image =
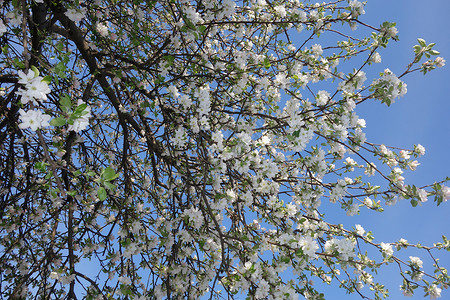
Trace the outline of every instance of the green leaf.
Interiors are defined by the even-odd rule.
[[[67,121],[66,120],[64,117],[58,117],[56,118],[55,118],[50,121],[50,125],[52,126],[56,126],[57,127],[65,125]]]
[[[59,62],[55,67],[55,72],[58,76],[62,78],[66,78],[67,76],[65,72],[67,67],[66,66],[63,62]]]
[[[422,47],[426,47],[426,43],[424,39],[420,38],[417,39],[419,43]]]
[[[44,178],[47,180],[51,178],[53,176],[53,172],[51,171],[49,171]]]
[[[39,76],[39,71],[35,66],[31,66],[31,68],[35,75],[35,77]]]
[[[107,198],[107,194],[105,188],[101,187],[100,187],[97,192],[98,198],[102,201],[106,199]]]
[[[102,176],[102,178],[106,181],[110,181],[118,177],[119,175],[115,173],[114,169],[110,168],[112,167],[108,167],[103,171]]]
[[[263,66],[267,69],[269,69],[271,66],[270,59],[267,57],[266,56],[263,62]]]
[[[14,65],[16,69],[23,69],[25,68],[25,64],[16,57],[13,60],[13,65]]]
[[[48,75],[44,77],[42,81],[48,84],[51,83],[52,79],[52,76],[50,75]]]
[[[103,182],[103,183],[105,186],[106,187],[110,190],[113,191],[116,189],[116,185],[113,184],[107,181]]]
[[[87,104],[85,103],[78,105],[75,110],[74,113],[75,114],[80,114],[80,116],[82,112],[87,108]]]
[[[40,171],[45,172],[46,170],[46,166],[47,164],[43,162],[38,162],[36,163],[35,163],[34,167]]]
[[[415,53],[418,54],[420,52],[421,48],[419,45],[415,45],[413,48]]]
[[[428,52],[432,55],[438,55],[441,53],[439,51],[435,50],[431,50]]]
[[[169,66],[172,66],[174,62],[175,58],[174,56],[170,55],[166,55],[165,57],[164,55],[164,60],[166,60]]]
[[[63,95],[60,99],[60,104],[63,110],[66,112],[71,108],[72,104],[70,97],[67,95]]]

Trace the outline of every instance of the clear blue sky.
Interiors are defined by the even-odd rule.
[[[417,44],[417,37],[425,39],[427,43],[436,42],[436,48],[447,61],[447,65],[424,76],[420,73],[411,74],[402,79],[408,84],[408,92],[404,97],[399,99],[390,107],[375,102],[365,103],[357,108],[358,115],[367,121],[366,135],[369,141],[394,146],[409,148],[418,143],[422,144],[426,149],[426,155],[418,160],[421,164],[416,171],[406,174],[407,183],[421,185],[432,183],[450,175],[450,157],[449,152],[450,138],[450,23],[449,19],[450,1],[446,0],[369,0],[365,8],[366,14],[360,19],[375,26],[385,21],[396,22],[399,32],[400,42],[390,43],[388,48],[380,52],[383,59],[379,69],[389,68],[397,75],[401,74],[413,56],[412,46]],[[444,203],[437,207],[434,202],[429,201],[421,207],[412,208],[406,200],[393,207],[389,207],[381,215],[362,210],[362,215],[353,217],[347,224],[360,224],[374,233],[377,242],[393,242],[403,237],[412,242],[420,242],[425,245],[439,240],[442,234],[450,237],[450,203]],[[390,299],[423,299],[422,292],[411,298],[404,298],[399,290],[401,280],[396,268],[386,269],[378,275],[390,290]],[[326,299],[332,300],[345,299],[362,299],[357,295],[349,295],[337,288],[327,288],[325,292]],[[440,262],[443,267],[450,268],[450,253],[440,252],[437,256],[441,258]],[[419,252],[411,254],[423,257],[425,270],[430,261]],[[450,299],[450,289],[442,292],[442,299]],[[336,221],[345,222],[336,215]],[[409,255],[403,255],[407,260]]]

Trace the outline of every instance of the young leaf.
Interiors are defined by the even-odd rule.
[[[60,99],[60,104],[63,110],[66,112],[71,108],[72,104],[70,97],[67,95],[63,95]]]
[[[100,200],[102,201],[106,199],[107,198],[107,194],[105,188],[101,187],[97,190],[97,195]]]
[[[419,43],[422,47],[426,47],[426,43],[424,39],[420,38],[417,39]]]
[[[58,117],[56,118],[55,118],[50,121],[50,125],[52,126],[56,126],[57,127],[65,125],[67,121],[66,120],[64,117]]]
[[[105,181],[109,181],[113,180],[119,176],[119,175],[115,173],[114,169],[110,168],[112,167],[107,167],[103,172],[102,177]]]

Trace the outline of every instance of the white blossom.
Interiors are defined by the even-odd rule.
[[[81,20],[85,18],[86,12],[86,8],[76,9],[69,8],[65,13],[66,16],[72,21],[76,23],[80,22]]]
[[[106,37],[107,36],[109,32],[108,27],[105,23],[97,23],[96,25],[96,29],[99,34],[104,37]]]
[[[352,13],[354,17],[365,14],[365,11],[362,3],[356,0],[351,0],[349,3],[350,8],[352,9]]]
[[[329,100],[332,100],[328,97],[330,96],[329,92],[322,90],[320,91],[319,91],[316,99],[318,107],[319,106],[321,106],[326,105]]]
[[[87,106],[83,111],[81,116],[73,121],[73,124],[69,124],[68,129],[70,131],[80,132],[81,131],[86,129],[89,124],[89,119],[92,117],[91,112],[91,107]],[[80,98],[78,101],[78,106],[85,104]]]
[[[441,187],[441,191],[444,201],[446,201],[450,199],[450,187],[444,185]]]
[[[434,299],[442,297],[441,296],[441,291],[443,290],[434,284],[433,284],[429,287],[428,291],[430,296],[430,299]]]
[[[377,52],[375,52],[371,57],[371,61],[375,63],[381,63],[381,55]]]
[[[49,87],[47,82],[45,81],[43,77],[37,75],[37,73],[33,71],[29,71],[26,73],[18,71],[19,79],[18,83],[24,85],[24,89],[20,88],[16,93],[21,96],[21,101],[23,105],[31,101],[37,106],[39,100],[40,101],[47,100],[47,96],[51,91]]]
[[[375,89],[378,97],[384,102],[388,102],[388,105],[392,104],[396,98],[400,97],[406,94],[407,90],[407,85],[395,76],[389,69],[385,69],[383,74],[381,78],[374,81],[372,85]]]
[[[445,59],[441,57],[437,57],[435,60],[436,66],[440,68],[441,67],[445,66],[446,59],[445,61]]]
[[[19,109],[21,124],[19,124],[19,128],[24,129],[30,128],[33,132],[44,127],[50,126],[49,122],[51,117],[50,115],[44,114],[39,110],[29,110],[25,112],[23,109]]]
[[[425,155],[425,148],[420,144],[419,144],[415,146],[415,150],[413,150],[421,156]]]
[[[0,18],[0,37],[4,35],[3,34],[7,31],[7,27],[6,26]]]
[[[422,268],[423,264],[422,260],[419,257],[409,256],[411,263],[414,267],[418,268]]]
[[[361,236],[364,236],[365,232],[364,228],[359,224],[357,224],[355,225],[356,231],[356,233]]]
[[[382,251],[385,255],[389,257],[393,255],[394,252],[393,251],[392,245],[391,245],[388,243],[381,242],[380,245]]]

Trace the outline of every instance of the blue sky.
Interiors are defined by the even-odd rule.
[[[425,76],[421,73],[410,74],[402,78],[408,85],[408,93],[389,107],[374,101],[357,106],[357,114],[367,121],[366,133],[368,141],[393,146],[412,148],[414,144],[421,143],[426,149],[426,155],[420,158],[420,165],[417,170],[406,174],[406,183],[424,185],[438,181],[450,175],[449,135],[450,125],[450,23],[447,16],[450,11],[450,0],[369,0],[365,8],[366,14],[360,19],[375,26],[385,21],[396,22],[401,41],[389,44],[388,48],[380,52],[382,59],[380,69],[389,68],[399,76],[413,57],[412,46],[416,44],[419,37],[425,39],[427,43],[436,42],[436,48],[447,61],[447,66],[433,71]],[[392,207],[387,207],[384,213],[380,214],[362,210],[361,215],[352,217],[350,220],[342,215],[333,216],[337,222],[351,221],[346,224],[361,224],[365,229],[373,232],[377,242],[393,242],[403,237],[411,242],[420,242],[424,245],[439,241],[442,234],[450,236],[449,202],[437,207],[434,202],[429,201],[420,207],[412,208],[408,201],[405,200]],[[396,268],[387,268],[376,277],[390,289],[390,299],[399,299],[403,298],[399,288],[401,281]],[[336,288],[326,288],[325,293],[326,299],[334,300],[341,299],[361,299],[360,295],[346,295],[344,291]],[[450,254],[442,251],[437,254],[443,267],[450,268]],[[430,260],[425,258],[424,251],[401,255],[408,260],[409,254],[423,258],[425,270],[431,264]],[[450,299],[450,291],[443,291],[441,299]],[[420,290],[416,296],[404,299],[424,299]]]

